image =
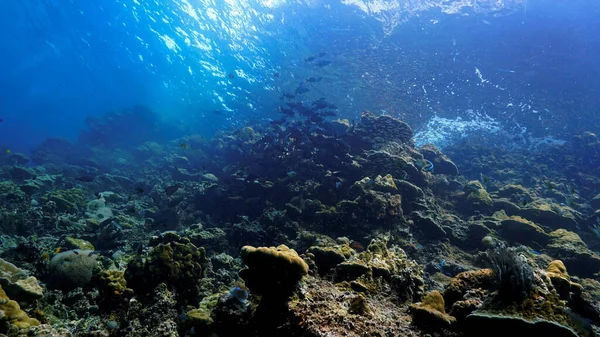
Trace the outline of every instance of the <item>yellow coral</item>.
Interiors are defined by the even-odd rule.
[[[0,321],[8,321],[13,325],[21,329],[39,325],[40,323],[39,321],[33,318],[29,318],[27,314],[22,310],[17,302],[9,299],[4,290],[0,286]]]
[[[413,304],[410,307],[411,314],[413,315],[413,321],[415,325],[432,330],[436,330],[440,328],[446,328],[455,322],[457,319],[445,313],[445,304],[443,296],[437,291],[432,291],[427,294],[421,303]]]
[[[308,266],[301,257],[300,258],[296,251],[282,244],[276,247],[260,247],[256,248],[251,246],[246,246],[242,247],[241,254],[243,260],[248,266],[253,267],[260,265],[264,265],[285,266],[289,272],[300,277],[308,274]]]

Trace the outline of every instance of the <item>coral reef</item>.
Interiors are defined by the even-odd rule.
[[[209,138],[192,134],[177,139],[174,128],[161,123],[154,112],[141,106],[88,119],[88,130],[83,131],[77,143],[51,138],[32,151],[32,164],[25,155],[0,157],[0,313],[0,332],[9,336],[272,336],[473,336],[545,333],[554,336],[590,336],[600,327],[600,256],[599,170],[588,165],[585,170],[575,158],[585,153],[600,153],[597,136],[579,135],[561,147],[537,152],[490,151],[468,144],[440,149],[430,144],[415,149],[412,128],[394,117],[363,112],[359,121],[335,120],[324,112],[311,115],[312,105],[330,110],[323,98],[311,105],[297,101],[289,107],[300,118],[271,123],[250,122],[237,130],[222,131]],[[140,133],[122,132],[134,120]]]

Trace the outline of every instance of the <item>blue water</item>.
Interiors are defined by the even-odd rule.
[[[339,116],[354,120],[364,110],[401,117],[417,131],[417,143],[433,142],[442,147],[458,139],[496,134],[559,141],[586,130],[600,132],[600,67],[597,60],[600,53],[600,3],[591,0],[565,1],[536,0],[490,1],[376,1],[340,0],[166,1],[110,0],[102,1],[31,0],[1,2],[0,103],[0,148],[26,153],[47,137],[63,137],[75,142],[88,117],[143,104],[154,110],[165,123],[173,124],[183,134],[202,134],[208,136],[220,131],[279,118],[280,95],[293,92],[301,85],[310,90],[298,98],[308,101],[324,97],[339,108]],[[327,53],[319,59],[332,62],[324,67],[304,60],[321,52]],[[320,82],[305,82],[309,77],[323,77]]]

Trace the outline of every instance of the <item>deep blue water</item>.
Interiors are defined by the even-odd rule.
[[[0,148],[26,152],[47,137],[65,137],[75,142],[87,116],[100,116],[110,110],[127,108],[140,103],[153,109],[168,123],[176,124],[183,134],[212,134],[217,131],[277,119],[280,95],[296,91],[300,84],[310,90],[297,98],[308,101],[322,97],[339,107],[340,116],[354,120],[364,109],[401,117],[416,130],[418,143],[433,142],[441,147],[457,139],[497,134],[562,140],[586,130],[600,132],[600,35],[600,5],[596,0],[558,1],[542,0],[484,1],[368,1],[202,0],[145,1],[127,0],[84,1],[80,0],[1,1],[0,104]],[[322,67],[304,60],[321,52],[327,54],[318,59],[332,62]],[[311,77],[323,79],[317,82],[305,82]]]

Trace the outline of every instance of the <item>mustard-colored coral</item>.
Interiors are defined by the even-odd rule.
[[[11,324],[21,329],[28,328],[32,326],[36,326],[40,324],[40,322],[33,318],[29,318],[27,314],[22,310],[17,302],[9,299],[4,290],[0,286],[0,321],[7,321]]]
[[[445,312],[445,304],[443,296],[437,291],[432,291],[426,295],[422,302],[410,305],[410,310],[413,317],[413,323],[418,326],[432,330],[438,330],[441,328],[447,328],[457,320]]]
[[[247,268],[240,271],[240,276],[245,282],[247,287],[252,291],[263,296],[263,301],[267,300],[273,302],[283,302],[291,296],[302,277],[308,274],[308,266],[295,250],[291,249],[284,245],[280,245],[277,247],[260,247],[244,246],[241,251],[241,257]]]
[[[291,277],[297,276],[298,279],[307,274],[308,274],[308,266],[296,251],[282,244],[277,247],[260,247],[256,248],[251,246],[245,246],[242,248],[241,255],[244,262],[251,267],[266,267],[270,268],[277,267],[281,267],[285,269],[289,272]]]

